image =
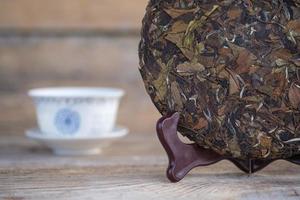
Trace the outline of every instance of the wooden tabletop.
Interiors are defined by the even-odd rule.
[[[283,161],[277,161],[259,173],[249,176],[241,172],[229,162],[223,161],[212,166],[198,168],[192,171],[184,180],[175,184],[168,181],[165,176],[165,169],[167,165],[167,159],[154,133],[149,134],[132,134],[114,143],[105,149],[102,155],[83,157],[64,157],[52,155],[49,150],[37,143],[29,141],[23,135],[10,135],[0,134],[0,199],[8,200],[39,199],[45,200],[50,199],[134,199],[199,199],[203,200],[210,199],[300,199],[300,167]]]
[[[0,8],[0,148],[0,200],[24,200],[31,199],[42,200],[91,199],[99,200],[116,199],[120,200],[175,199],[224,199],[228,200],[237,199],[300,199],[300,167],[286,162],[278,161],[257,174],[249,176],[241,172],[227,160],[211,166],[194,169],[182,182],[172,184],[165,177],[167,158],[154,133],[154,125],[159,115],[146,93],[138,69],[138,60],[137,51],[141,22],[148,0],[119,1],[115,0],[22,0],[2,0]],[[127,95],[124,99],[120,108],[119,122],[133,130],[128,136],[105,148],[102,155],[85,157],[66,157],[54,156],[48,149],[37,143],[27,140],[21,133],[24,129],[32,127],[35,123],[34,107],[31,101],[26,95],[27,90],[34,87],[65,86],[99,86],[120,87],[126,90]]]

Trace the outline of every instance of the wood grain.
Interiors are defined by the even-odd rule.
[[[47,0],[1,0],[0,13],[0,29],[25,30],[29,31],[34,30],[47,30],[51,29],[58,30],[73,29],[80,30],[85,29],[116,30],[123,31],[135,29],[139,29],[140,24],[145,11],[147,0],[131,0],[127,1],[109,0]]]
[[[159,115],[146,94],[138,70],[137,48],[139,38],[135,36],[139,31],[147,0],[133,0],[127,1],[105,0],[24,0],[20,1],[14,0],[1,0],[0,13],[0,105],[1,109],[0,118],[0,130],[9,133],[22,133],[25,129],[36,126],[35,113],[32,102],[26,95],[28,89],[37,87],[60,86],[96,86],[119,87],[125,90],[127,94],[121,104],[118,123],[126,126],[134,132],[144,133],[153,132],[155,128],[155,122]],[[121,34],[126,31],[129,34]]]
[[[128,127],[134,132],[146,133],[155,131],[155,123],[159,115],[145,91],[138,69],[138,62],[137,49],[139,38],[135,37],[70,37],[62,38],[58,37],[40,38],[32,37],[23,39],[19,37],[5,38],[0,38],[0,106],[2,111],[0,114],[0,130],[5,132],[18,133],[22,132],[26,129],[35,126],[35,114],[33,105],[31,101],[26,95],[28,89],[37,87],[60,86],[96,86],[119,87],[125,90],[127,94],[123,99],[120,109],[119,118],[119,123]]]
[[[133,0],[127,1],[105,0],[1,0],[0,13],[0,35],[6,33],[0,38],[0,199],[7,200],[88,199],[189,199],[223,199],[227,200],[240,199],[248,200],[257,199],[300,199],[300,168],[289,163],[279,161],[257,174],[250,176],[243,174],[227,161],[213,166],[196,169],[180,183],[170,184],[165,177],[165,169],[167,165],[167,159],[154,133],[155,123],[159,116],[144,90],[142,82],[137,70],[138,64],[137,51],[138,37],[98,37],[98,35],[82,35],[77,38],[73,32],[94,31],[116,33],[133,30],[138,32],[147,0]],[[36,143],[29,141],[22,136],[25,129],[35,126],[35,115],[33,105],[25,93],[31,87],[58,86],[62,85],[79,86],[107,86],[120,87],[126,90],[127,94],[122,103],[118,123],[128,126],[131,131],[130,135],[105,149],[103,155],[87,157],[59,157],[52,155],[48,149]],[[18,33],[31,32],[41,31],[46,35],[42,37],[33,35],[28,37]],[[59,31],[68,32],[67,36],[59,37],[52,33]]]
[[[87,157],[60,157],[54,156],[45,148],[35,143],[28,141],[21,137],[1,134],[0,139],[0,198],[5,199],[128,199],[204,199],[224,199],[229,200],[241,199],[246,200],[259,199],[286,199],[290,200],[299,199],[300,189],[300,167],[279,160],[261,172],[250,176],[244,174],[239,171],[230,163],[225,161],[209,167],[197,168],[181,182],[176,184],[169,183],[165,177],[166,157],[156,138],[155,133],[140,137],[131,135],[115,143],[110,147],[106,148],[103,155]]]

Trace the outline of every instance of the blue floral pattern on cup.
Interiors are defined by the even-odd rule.
[[[79,113],[70,109],[66,108],[59,110],[56,114],[54,122],[57,129],[57,130],[63,134],[68,135],[72,135],[76,133],[79,130],[80,126],[80,117]]]

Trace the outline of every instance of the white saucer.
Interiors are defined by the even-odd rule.
[[[32,129],[26,131],[26,135],[28,138],[42,143],[53,150],[54,154],[59,155],[92,155],[101,153],[101,149],[109,145],[111,141],[124,137],[128,133],[128,129],[123,127],[118,126],[108,135],[102,136],[74,138],[66,137],[59,137],[49,136],[42,133],[38,128]]]

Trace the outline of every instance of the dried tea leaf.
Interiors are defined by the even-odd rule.
[[[173,18],[176,18],[180,16],[188,13],[192,13],[196,11],[197,9],[198,8],[184,9],[170,8],[166,8],[164,9],[163,9],[167,14]]]
[[[219,7],[218,5],[213,5],[213,8],[205,13],[200,19],[196,19],[190,22],[186,31],[186,35],[188,35],[194,31],[194,30],[203,26],[205,22]]]
[[[294,82],[290,87],[288,97],[290,102],[293,107],[293,108],[297,109],[299,108],[300,98],[300,84],[299,86],[298,82]]]
[[[228,16],[230,20],[233,20],[241,16],[243,10],[237,7],[235,7],[231,9],[228,11]]]
[[[194,127],[194,129],[199,130],[207,127],[208,125],[208,121],[204,118],[199,118],[198,122],[197,123]]]
[[[165,78],[169,76],[169,73],[171,69],[172,65],[174,61],[174,58],[168,61],[167,65],[164,64],[160,61],[158,61],[161,67],[161,71],[158,78],[157,79],[153,81],[153,85],[156,89],[157,93],[157,97],[158,96],[160,100],[164,100],[165,97],[167,92],[168,86],[168,77],[167,79]]]
[[[273,54],[274,57],[281,59],[287,61],[285,60],[290,60],[292,57],[292,55],[288,49],[279,49],[273,52]]]
[[[268,91],[266,91],[264,92],[274,98],[276,98],[281,97],[283,93],[287,83],[286,76],[284,69],[285,68],[280,68],[277,70],[273,70],[273,72],[265,77],[266,86],[268,87]]]
[[[177,65],[177,69],[176,67],[178,73],[181,74],[191,74],[203,71],[205,70],[205,67],[200,63],[196,63],[187,62]]]
[[[230,74],[229,85],[229,93],[232,94],[239,93],[242,87],[243,84],[244,86],[242,78],[234,71],[229,69],[230,68],[226,68],[226,69],[229,73]]]
[[[228,144],[229,149],[230,148],[232,152],[232,156],[235,157],[240,157],[241,155],[241,150],[238,143],[237,139],[235,139],[231,140]]]
[[[191,49],[187,48],[183,45],[182,39],[182,35],[183,37],[184,33],[177,33],[175,34],[169,34],[164,38],[167,40],[175,44],[181,51],[184,55],[184,56],[190,60],[192,60],[194,57],[194,53]]]
[[[295,32],[295,36],[300,36],[300,19],[296,19],[298,20],[293,20],[289,21],[287,25],[287,29],[290,31]]]
[[[258,138],[260,149],[261,147],[262,156],[265,158],[269,156],[272,145],[272,138],[262,133],[259,133]]]
[[[240,74],[249,72],[252,65],[254,65],[256,63],[257,57],[249,51],[245,49],[246,50],[244,50],[240,52],[238,57],[236,61],[238,66],[236,70],[237,73]]]
[[[181,20],[174,22],[169,33],[169,34],[184,33],[186,30],[188,26],[188,24]]]
[[[176,82],[172,82],[171,85],[171,94],[173,95],[172,98],[174,101],[173,105],[174,103],[176,108],[177,109],[183,109],[183,104],[184,102],[182,101],[181,94],[178,84]]]

